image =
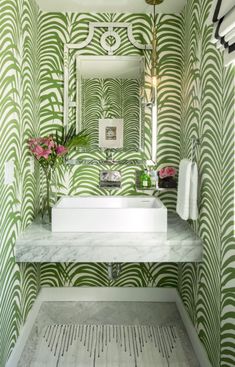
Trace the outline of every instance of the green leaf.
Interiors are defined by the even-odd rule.
[[[65,146],[70,149],[79,146],[88,146],[90,141],[90,139],[89,135],[84,133],[84,131],[81,131],[80,133],[73,136],[69,138],[68,140],[66,136]]]

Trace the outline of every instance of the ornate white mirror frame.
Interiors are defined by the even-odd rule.
[[[64,109],[63,113],[64,117],[64,125],[66,130],[68,125],[69,111],[70,108],[77,108],[77,104],[76,101],[69,101],[69,54],[70,50],[79,50],[84,48],[90,44],[94,36],[96,28],[107,28],[107,31],[104,32],[100,40],[101,47],[108,53],[106,54],[111,55],[120,47],[121,41],[119,34],[114,29],[122,28],[126,29],[129,41],[137,48],[141,50],[152,50],[152,44],[142,44],[135,40],[133,33],[133,27],[131,23],[119,22],[89,22],[89,30],[87,38],[82,42],[78,44],[68,43],[64,45]],[[154,157],[156,157],[156,150],[157,148],[156,143],[157,121],[157,117],[152,118],[152,146],[151,159],[155,161]],[[110,46],[106,41],[108,37],[113,37],[115,41]],[[156,113],[156,106],[152,106],[152,115]]]

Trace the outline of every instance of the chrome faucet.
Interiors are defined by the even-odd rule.
[[[100,182],[99,186],[100,188],[113,189],[117,189],[121,188],[121,172],[119,171],[106,170],[100,172]]]

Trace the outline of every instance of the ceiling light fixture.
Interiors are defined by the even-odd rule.
[[[156,6],[162,3],[165,0],[145,0],[146,3],[153,6],[153,16],[152,39],[152,43],[151,66],[151,82],[152,86],[151,91],[151,100],[150,105],[151,103],[152,123],[152,145],[151,160],[154,166],[156,164],[157,144],[157,138],[156,140],[157,134],[157,86],[158,78],[157,63],[158,59],[157,48],[157,23]]]
[[[153,6],[153,18],[152,37],[152,46],[151,65],[151,73],[152,87],[155,88],[157,87],[157,62],[158,58],[157,51],[157,24],[156,6],[162,3],[163,3],[164,0],[145,0],[146,3]]]

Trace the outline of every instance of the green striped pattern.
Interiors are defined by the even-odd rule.
[[[235,90],[234,77],[234,69],[224,69],[222,56],[211,43],[212,28],[207,25],[206,21],[209,15],[212,2],[208,0],[189,0],[184,12],[184,44],[184,66],[182,96],[182,115],[181,148],[182,157],[189,156],[191,151],[190,137],[197,136],[201,138],[201,146],[197,154],[201,180],[200,217],[195,227],[204,242],[204,253],[202,265],[185,264],[179,267],[179,288],[182,298],[198,332],[199,336],[207,351],[213,367],[231,367],[235,365],[235,333],[234,329],[235,303],[234,281],[235,277],[234,263],[235,243],[233,236],[234,186],[234,94]]]
[[[41,264],[41,285],[48,287],[77,286],[108,287],[112,286],[121,287],[177,287],[177,277],[178,267],[173,264],[164,265],[166,264],[136,263],[130,263],[122,264],[122,270],[120,278],[115,282],[109,280],[107,276],[107,265],[100,263],[86,263],[78,264],[74,263],[60,264]]]
[[[63,99],[63,42],[78,43],[86,39],[88,30],[88,22],[131,22],[133,26],[135,39],[142,43],[151,43],[151,18],[143,14],[80,14],[42,13],[40,17],[41,91],[41,134],[53,132],[57,125],[62,123]],[[158,100],[159,106],[159,141],[158,158],[161,165],[166,164],[178,166],[180,154],[180,114],[182,63],[182,53],[183,43],[182,30],[183,24],[181,16],[158,15],[159,33],[159,69],[160,79]],[[135,193],[135,172],[138,167],[132,166],[115,166],[111,168],[121,170],[122,176],[122,188],[118,191],[108,191],[99,189],[99,172],[103,169],[111,169],[105,165],[98,166],[89,166],[63,167],[57,172],[58,190],[60,194],[75,195],[130,195]],[[85,285],[102,286],[110,286],[106,267],[102,264],[43,264],[41,270],[42,282],[43,286],[51,285],[56,286],[68,285],[79,286]],[[125,264],[123,268],[122,275],[119,281],[111,285],[124,286],[177,286],[177,264]],[[88,94],[93,104],[85,114],[85,119],[90,121],[96,118],[99,111],[101,92],[99,86],[95,89],[96,94],[91,91],[89,82],[87,82]],[[128,40],[125,29],[120,29],[119,33],[122,41],[121,46],[117,51],[115,55],[141,55],[142,51],[135,48]],[[99,41],[104,29],[97,29],[93,40],[90,45],[80,52],[84,55],[104,55],[105,51],[101,47]],[[69,84],[71,98],[74,100],[76,87],[75,78],[75,60],[74,53],[71,53],[71,60],[70,64],[71,76]],[[150,121],[150,112],[148,109],[145,124],[145,153],[149,156],[151,142]],[[173,192],[168,195],[161,195],[169,209],[174,210],[176,198],[175,193]],[[131,152],[118,153],[120,159],[134,159],[139,158],[139,153]],[[91,159],[102,158],[102,152],[88,155]],[[119,90],[120,80],[112,81],[114,89]],[[115,113],[119,113],[118,108],[119,102],[115,100]],[[150,56],[150,52],[145,53],[148,66]],[[106,86],[110,88],[110,82],[105,81]],[[149,73],[147,67],[146,74],[146,80]],[[74,115],[70,115],[73,122]],[[101,88],[106,90],[105,85]]]
[[[194,135],[202,138],[202,143],[197,155],[201,181],[200,217],[194,228],[204,240],[204,256],[202,264],[123,264],[121,277],[115,284],[108,280],[105,264],[42,264],[16,265],[14,257],[14,244],[17,233],[31,221],[39,205],[39,174],[37,166],[34,176],[29,173],[29,156],[27,148],[27,138],[33,135],[53,133],[63,120],[63,44],[67,42],[78,43],[86,38],[89,22],[116,21],[133,23],[135,38],[140,42],[149,44],[151,37],[151,18],[142,14],[76,14],[42,13],[38,17],[38,10],[33,0],[1,0],[0,39],[1,44],[0,63],[0,214],[1,218],[0,277],[0,367],[4,365],[37,294],[40,286],[83,286],[178,287],[183,301],[207,351],[213,367],[231,367],[235,365],[235,342],[234,321],[235,315],[234,268],[235,248],[233,219],[234,209],[234,69],[224,69],[221,55],[210,42],[212,29],[206,23],[213,0],[189,0],[182,15],[158,15],[159,58],[158,117],[158,165],[170,164],[177,167],[181,157],[190,156],[190,137]],[[57,172],[58,190],[60,194],[77,195],[129,195],[134,194],[135,166],[113,167],[122,171],[123,185],[120,191],[107,192],[98,188],[99,171],[108,167],[104,165],[99,167],[86,166],[62,167]],[[139,55],[142,53],[130,44],[124,30],[119,29],[122,43],[116,55]],[[10,159],[15,159],[15,183],[9,186],[4,185],[4,162]],[[80,54],[89,55],[104,55],[98,41],[104,30],[98,29],[93,42]],[[150,115],[148,111],[145,122],[145,154],[149,154],[151,142],[150,125]],[[171,211],[175,209],[175,192],[171,192],[160,196]],[[75,65],[72,58],[71,65],[70,96],[75,92]],[[120,159],[140,157],[135,153],[119,153]],[[91,158],[100,158],[102,153],[95,153]],[[148,63],[151,55],[146,51],[145,56]],[[40,131],[37,123],[40,114]]]
[[[90,137],[90,149],[99,149],[98,143],[99,137],[99,119],[123,119],[124,125],[124,135],[123,140],[124,148],[129,150],[136,151],[139,149],[139,125],[140,113],[139,92],[140,84],[138,79],[118,79],[114,78],[104,79],[83,79],[81,90],[82,98],[82,112],[81,117],[82,129],[86,129],[86,131]]]
[[[33,134],[37,133],[39,110],[38,56],[36,47],[37,41],[37,27],[38,9],[34,0],[6,0],[1,2],[0,11],[0,102],[0,228],[0,328],[0,366],[4,367],[8,356],[18,336],[20,328],[33,304],[38,292],[40,279],[39,265],[30,264],[19,266],[15,263],[14,252],[14,245],[17,233],[31,221],[38,206],[37,199],[38,170],[33,176],[29,171],[29,160],[30,156],[28,152],[27,139]],[[4,163],[11,159],[15,161],[15,180],[12,185],[4,186]]]
[[[99,14],[43,14],[38,18],[38,9],[33,1],[13,0],[1,2],[0,38],[2,51],[0,57],[1,66],[0,99],[1,117],[0,152],[0,178],[1,192],[0,196],[1,216],[1,276],[0,280],[1,292],[0,312],[1,316],[0,365],[4,366],[18,336],[20,328],[24,322],[41,285],[58,286],[68,285],[79,286],[109,285],[105,264],[42,264],[41,269],[35,264],[16,266],[14,258],[14,246],[17,233],[31,221],[39,205],[40,190],[38,166],[33,176],[29,171],[29,155],[27,147],[27,139],[34,135],[46,135],[54,131],[62,123],[63,107],[63,43],[68,42],[79,42],[86,38],[89,21],[111,21],[132,22],[134,26],[134,35],[139,42],[150,43],[151,20],[147,15]],[[180,115],[177,100],[180,101],[179,88],[170,89],[180,78],[179,60],[181,51],[177,47],[182,40],[181,34],[182,22],[180,16],[159,16],[158,20],[161,27],[160,44],[162,48],[160,59],[161,65],[162,84],[158,90],[164,89],[164,101],[161,106],[161,116],[158,121],[164,140],[174,141],[174,165],[178,164],[179,152],[176,135],[179,131]],[[177,287],[177,264],[124,264],[121,277],[115,285],[122,286],[164,286]],[[79,167],[63,167],[57,172],[58,186],[60,194],[79,195],[93,195],[116,194],[103,191],[97,188],[99,171],[108,167]],[[136,167],[116,167],[123,172],[123,187],[117,194],[128,195],[134,193],[135,173]],[[15,159],[16,171],[14,184],[10,186],[3,186],[4,162],[10,159]],[[119,55],[140,55],[140,52],[129,43],[124,30],[120,30],[122,45],[118,51]],[[93,43],[85,50],[85,54],[98,55],[104,54],[97,42],[103,30],[98,30]],[[146,152],[149,155],[151,138],[150,129],[150,115],[148,111],[145,124]],[[173,209],[175,205],[175,195],[164,198],[169,208]],[[120,159],[140,157],[137,153],[120,153]],[[40,55],[40,91],[38,81],[39,57]],[[173,36],[174,40],[165,37],[166,30]],[[174,119],[174,127],[169,124],[169,119]],[[74,80],[70,81],[70,90],[73,89]],[[40,112],[40,131],[37,123]],[[169,152],[165,148],[165,158]],[[159,157],[164,153],[162,148]],[[149,61],[149,53],[145,57]],[[159,96],[159,103],[163,97]]]

